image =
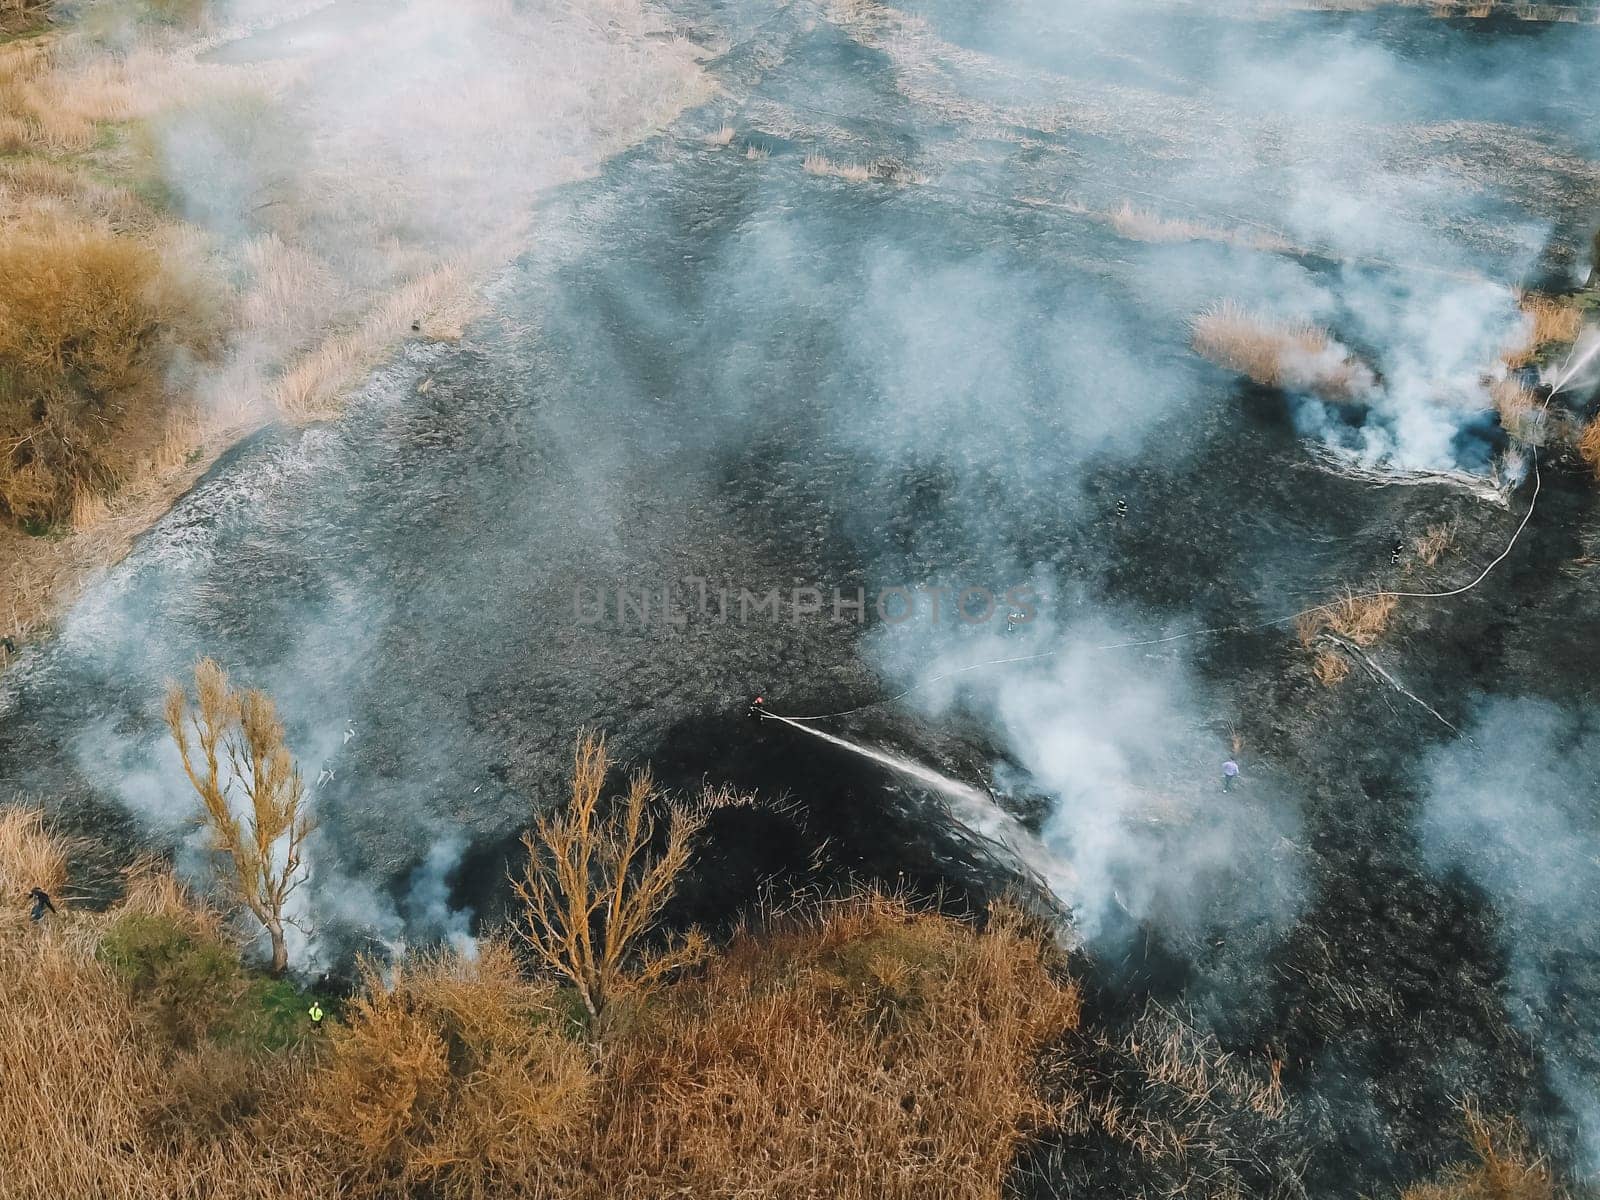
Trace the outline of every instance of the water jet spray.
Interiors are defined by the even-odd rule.
[[[1005,810],[990,792],[952,778],[914,760],[886,750],[857,743],[768,710],[762,697],[753,698],[746,714],[755,721],[777,721],[879,765],[909,779],[940,796],[951,819],[966,832],[1003,856],[1008,866],[1030,879],[1063,917],[1068,909],[1066,899],[1075,889],[1076,875],[1072,868],[1014,816]]]

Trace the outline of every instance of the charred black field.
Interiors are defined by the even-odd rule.
[[[676,29],[703,45],[718,95],[584,180],[528,196],[531,237],[459,341],[409,340],[337,420],[259,432],[224,458],[0,680],[0,780],[127,859],[152,846],[197,863],[159,707],[164,684],[206,654],[277,697],[321,815],[310,891],[316,971],[342,972],[355,951],[495,922],[529,812],[562,797],[577,730],[607,730],[615,753],[682,791],[723,782],[770,803],[720,813],[672,919],[721,931],[783,897],[871,880],[965,912],[1018,888],[1060,912],[1098,1022],[1125,1031],[1156,1001],[1242,1054],[1280,1063],[1293,1115],[1272,1132],[1229,1129],[1261,1195],[1385,1195],[1461,1155],[1460,1100],[1515,1117],[1579,1184],[1600,1171],[1600,648],[1600,488],[1574,450],[1510,437],[1484,391],[1521,326],[1513,287],[1582,296],[1600,207],[1600,34],[1586,21],[1440,20],[1410,5],[1352,13],[1114,2],[1091,14],[1058,4],[687,1],[669,8]],[[1195,318],[1225,301],[1330,332],[1313,368],[1268,385],[1195,353]],[[1092,1138],[1036,1146],[1016,1173],[1016,1195],[1156,1195],[1166,1183]],[[775,713],[971,785],[1042,861],[1023,872],[984,814],[913,777],[745,709],[755,694]],[[1538,397],[1581,424],[1600,398],[1582,370],[1551,398],[1567,349],[1524,370]],[[1371,636],[1295,616],[1373,593],[1398,595]],[[1308,384],[1359,361],[1373,380],[1360,405],[1325,400]],[[412,894],[421,872],[443,872],[449,904],[425,911]]]

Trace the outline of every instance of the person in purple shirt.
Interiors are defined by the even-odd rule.
[[[1236,761],[1229,759],[1222,764],[1223,782],[1223,792],[1231,792],[1234,783],[1240,773],[1240,768]]]

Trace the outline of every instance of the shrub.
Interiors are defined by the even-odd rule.
[[[446,952],[397,966],[387,987],[371,968],[344,1024],[330,1031],[331,1054],[326,1068],[312,1076],[303,1127],[313,1132],[315,1152],[354,1194],[425,1194],[446,1197],[553,1193],[553,1181],[567,1177],[589,1119],[596,1082],[586,1051],[561,1035],[554,989],[520,980],[514,953],[507,944],[489,939],[471,961]]]
[[[699,811],[674,811],[659,854],[651,855],[657,827],[654,811],[665,804],[647,768],[631,774],[626,792],[611,803],[612,812],[603,815],[602,793],[612,764],[602,735],[582,734],[577,741],[570,797],[563,810],[538,816],[522,843],[528,857],[521,875],[512,879],[513,891],[524,907],[525,922],[517,931],[538,965],[574,986],[583,1004],[591,1032],[598,1034],[604,1026],[608,1005],[622,993],[645,994],[675,970],[700,960],[708,946],[697,931],[649,953],[644,945],[691,859],[691,841],[705,822]]]
[[[186,774],[200,802],[201,818],[216,853],[227,862],[221,876],[233,897],[261,924],[271,940],[271,972],[279,976],[287,969],[286,903],[309,876],[301,855],[313,826],[302,775],[285,741],[285,732],[273,700],[260,689],[236,690],[216,661],[203,657],[194,669],[196,695],[192,706],[185,687],[171,681],[163,713]]]
[[[236,949],[171,916],[130,913],[119,916],[103,933],[97,957],[117,976],[177,1045],[189,1045],[229,1019],[229,1010],[244,992],[244,979]]]
[[[143,243],[86,225],[59,219],[0,226],[0,515],[16,521],[58,522],[68,514],[76,487],[105,489],[117,480],[117,441],[164,422],[168,408],[162,375],[171,351],[180,344],[198,347],[206,338],[181,288],[168,278],[156,253]]]

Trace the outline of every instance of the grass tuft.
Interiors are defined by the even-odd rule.
[[[1582,329],[1583,313],[1579,307],[1564,299],[1531,292],[1518,294],[1518,303],[1525,317],[1521,338],[1502,352],[1502,360],[1513,369],[1538,363],[1550,347],[1569,345],[1575,341]]]
[[[1243,374],[1260,385],[1311,392],[1325,399],[1340,401],[1357,400],[1371,391],[1376,383],[1371,371],[1324,330],[1311,324],[1286,322],[1247,311],[1232,301],[1224,301],[1203,311],[1191,323],[1192,347],[1206,359]]]

